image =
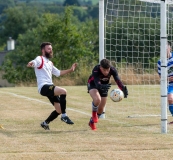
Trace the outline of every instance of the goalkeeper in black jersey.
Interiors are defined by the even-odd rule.
[[[118,73],[115,67],[111,66],[110,61],[107,59],[102,59],[100,62],[100,64],[95,66],[92,71],[92,73],[89,78],[88,81],[88,91],[92,99],[92,117],[90,118],[89,125],[90,126],[92,130],[96,130],[96,125],[94,124],[98,122],[99,115],[100,116],[103,112],[103,110],[107,100],[108,92],[108,91],[111,86],[111,85],[109,82],[109,81],[112,75],[119,88],[123,91],[125,99],[126,97],[127,99],[128,92],[127,87],[123,85],[118,75]]]

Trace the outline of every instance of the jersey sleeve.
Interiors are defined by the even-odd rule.
[[[111,67],[112,75],[119,88],[122,90],[124,86],[120,78],[119,77],[117,70],[113,67]]]
[[[33,67],[35,68],[40,67],[41,63],[42,65],[42,60],[40,56],[37,56],[34,60],[30,61],[33,62]]]
[[[61,76],[60,75],[60,70],[58,69],[52,64],[53,66],[52,70],[52,74],[56,76],[57,77]]]
[[[93,71],[92,69],[92,74],[94,78],[94,82],[96,86],[98,89],[101,88],[101,82],[99,78],[99,74],[98,67],[94,67]]]

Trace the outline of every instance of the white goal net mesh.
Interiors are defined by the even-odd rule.
[[[149,116],[160,115],[160,81],[159,77],[157,73],[157,62],[160,58],[160,0],[107,0],[105,7],[105,57],[111,60],[112,64],[117,66],[118,71],[121,79],[128,88],[129,92],[128,98],[123,100],[118,106],[122,106],[125,114],[129,114],[129,116],[139,115],[140,116],[147,115]],[[167,7],[168,36],[168,40],[172,41],[173,13],[173,9],[172,0],[169,0]],[[124,107],[126,107],[128,113],[125,113]],[[122,111],[120,107],[119,111]]]

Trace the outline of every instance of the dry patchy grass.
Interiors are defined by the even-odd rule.
[[[0,124],[3,124],[5,129],[0,131],[0,160],[48,160],[89,160],[93,159],[106,160],[132,160],[137,159],[143,160],[150,159],[154,160],[162,159],[171,160],[173,155],[173,135],[173,126],[168,126],[168,134],[161,134],[160,129],[160,117],[149,116],[143,117],[128,118],[128,115],[150,113],[159,114],[160,110],[159,106],[155,107],[158,103],[159,97],[153,103],[149,103],[149,99],[153,94],[153,92],[159,93],[159,87],[154,88],[154,91],[149,93],[147,97],[141,96],[141,104],[147,101],[144,106],[139,107],[137,104],[139,100],[138,94],[142,96],[143,88],[139,89],[139,93],[135,92],[134,86],[128,86],[130,94],[128,98],[119,103],[114,103],[109,99],[108,99],[106,111],[106,119],[100,119],[97,125],[98,129],[97,131],[93,131],[88,127],[88,123],[91,113],[91,99],[86,90],[86,86],[65,86],[68,92],[67,100],[68,114],[70,118],[74,121],[75,125],[68,125],[60,121],[60,116],[50,124],[50,131],[43,130],[40,126],[40,122],[46,118],[50,114],[53,109],[52,107],[46,98],[39,95],[36,87],[24,87],[0,88]]]

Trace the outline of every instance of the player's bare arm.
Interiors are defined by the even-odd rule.
[[[33,67],[34,64],[31,60],[29,63],[28,61],[27,67]]]
[[[77,67],[77,63],[74,63],[71,67],[71,68],[66,70],[62,70],[60,71],[60,75],[64,75],[70,73],[70,72],[74,72],[76,67]]]

